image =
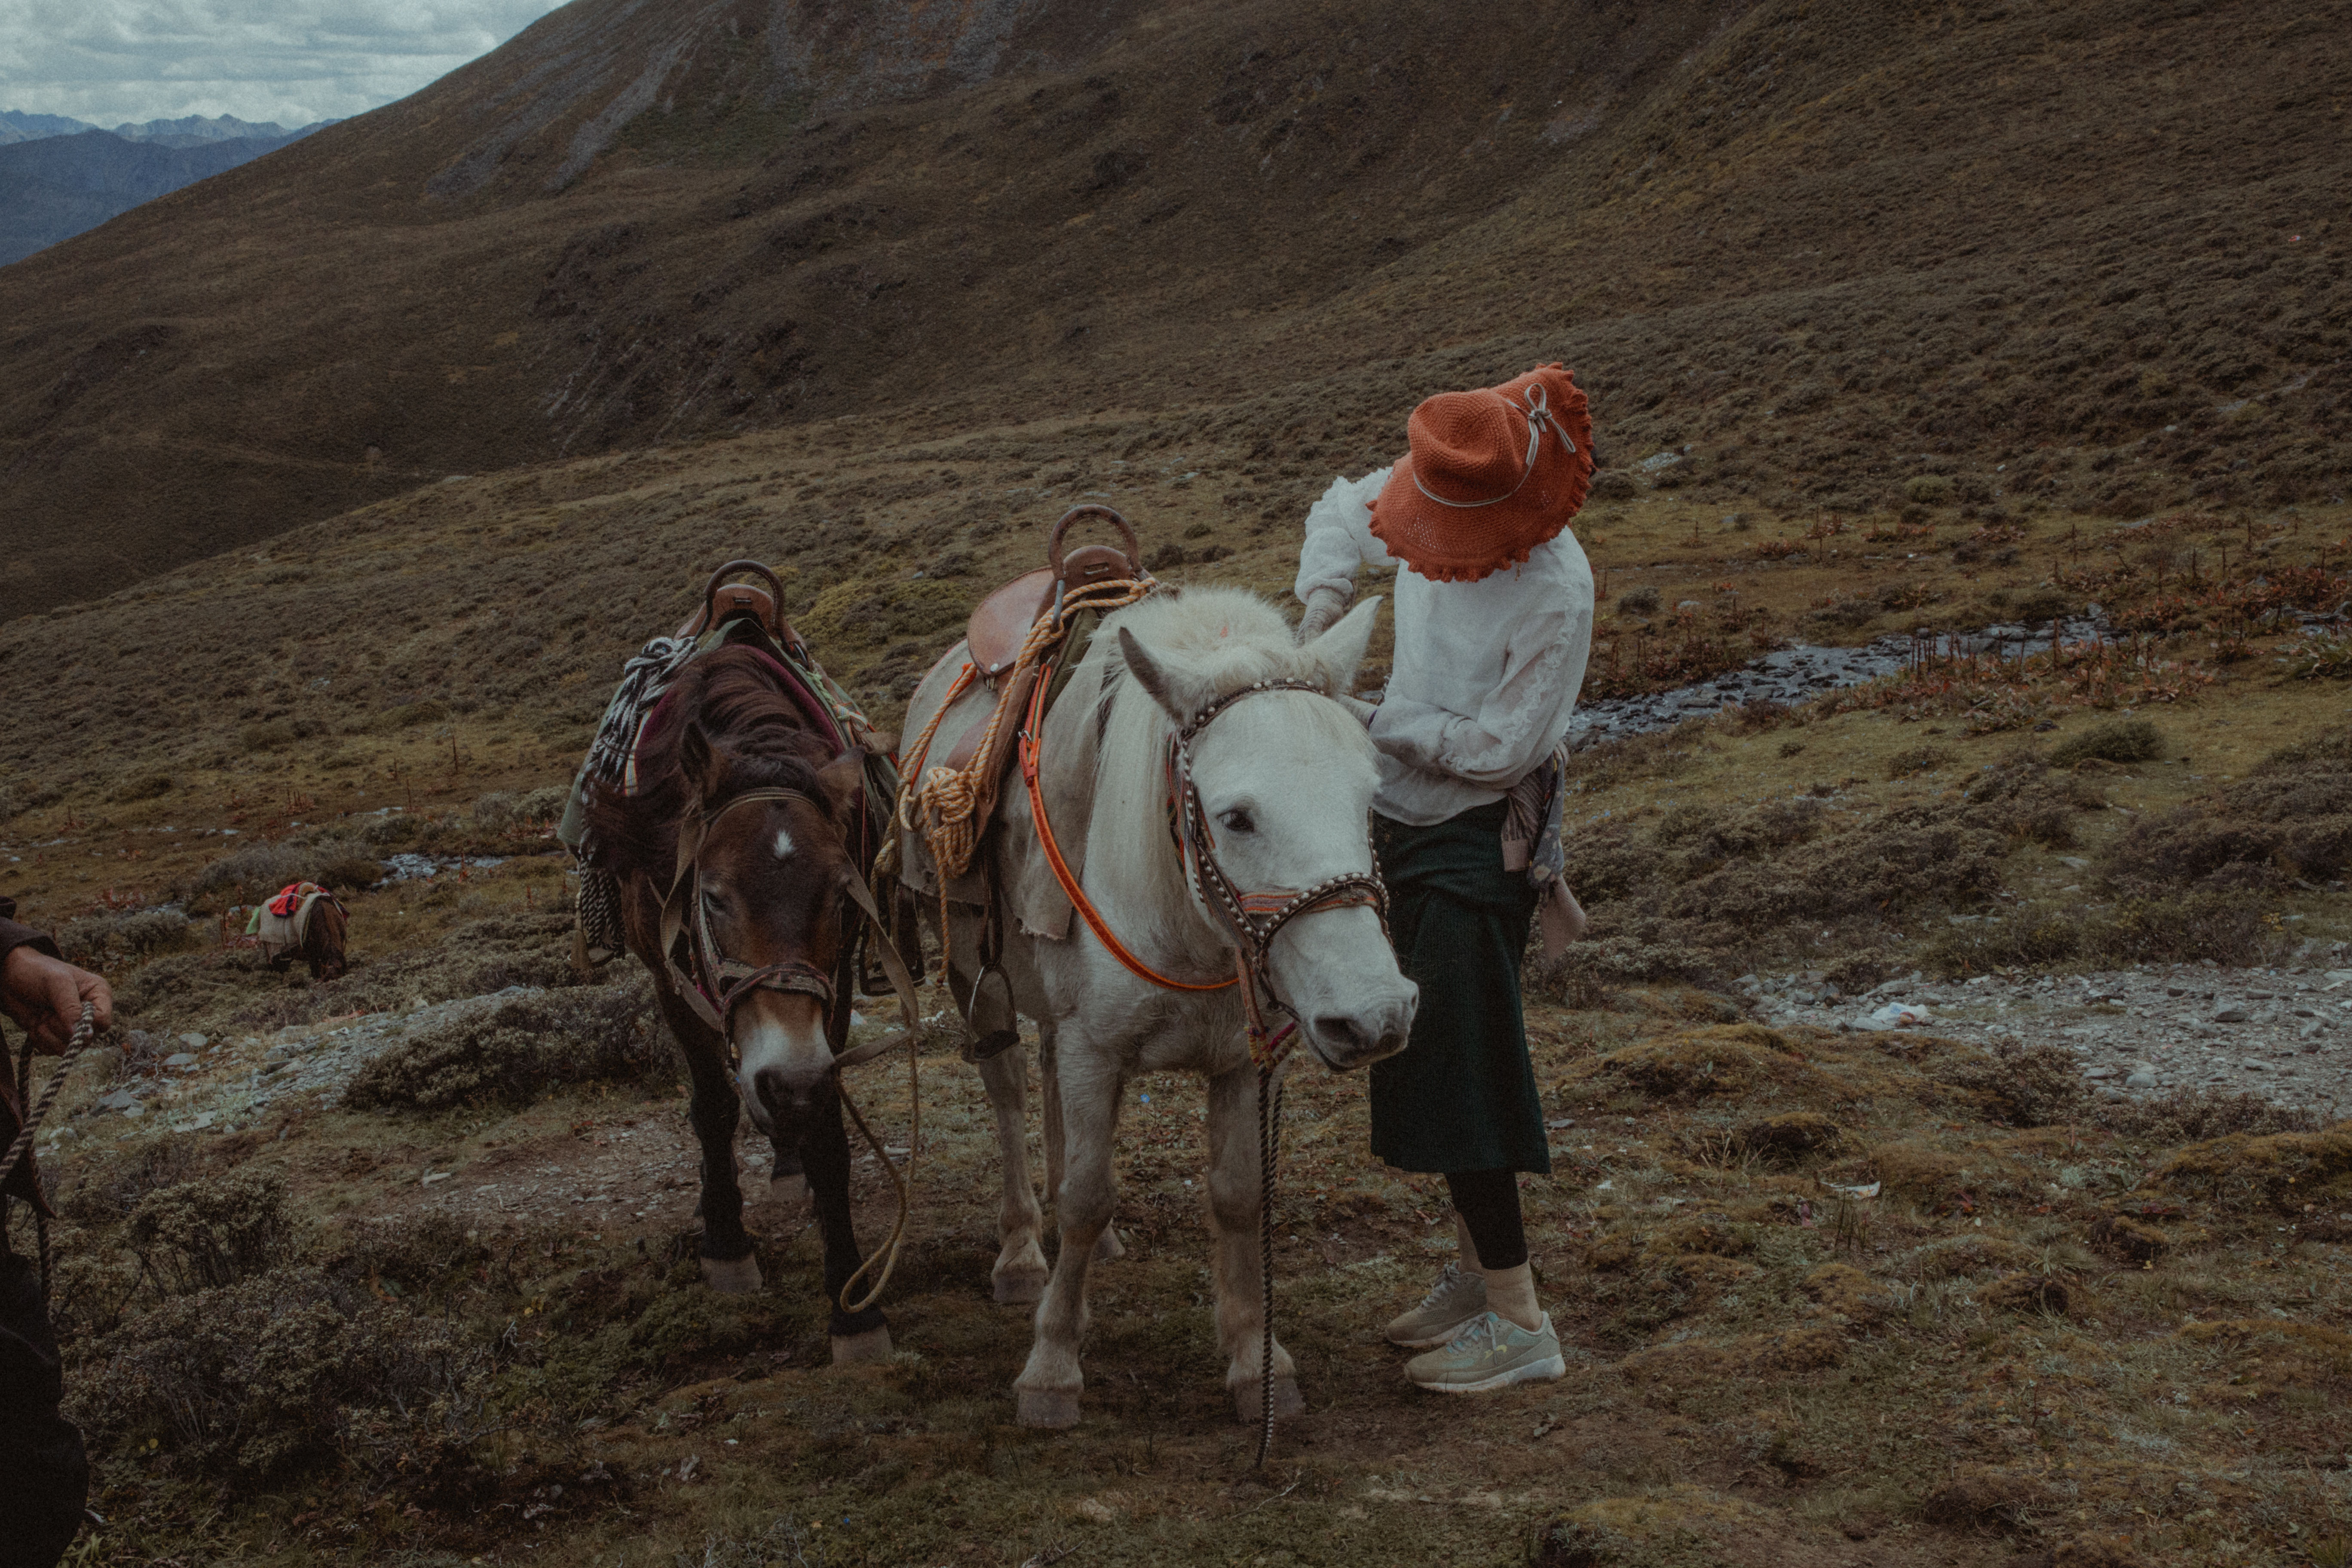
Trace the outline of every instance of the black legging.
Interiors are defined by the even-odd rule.
[[[1469,1232],[1482,1268],[1507,1269],[1527,1263],[1528,1257],[1515,1172],[1505,1169],[1445,1173],[1451,1199]]]

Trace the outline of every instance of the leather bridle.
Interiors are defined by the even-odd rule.
[[[1272,889],[1249,893],[1237,887],[1216,857],[1214,835],[1192,771],[1192,744],[1213,720],[1245,699],[1268,692],[1295,691],[1328,696],[1322,686],[1293,679],[1259,681],[1217,697],[1171,734],[1167,766],[1171,828],[1190,887],[1234,942],[1255,1060],[1277,1057],[1295,1026],[1296,1015],[1276,989],[1269,967],[1272,943],[1286,924],[1307,914],[1332,909],[1369,905],[1379,914],[1384,940],[1388,938],[1388,892],[1378,870],[1338,875],[1305,889]],[[1265,1017],[1267,1003],[1293,1016],[1294,1024],[1270,1032]]]
[[[700,853],[711,829],[729,814],[747,805],[800,801],[824,812],[824,805],[803,791],[763,786],[735,795],[715,809],[691,814],[680,824],[676,875],[662,905],[662,951],[674,986],[691,1009],[725,1039],[731,1068],[740,1060],[731,1030],[731,1013],[743,999],[758,990],[810,995],[829,1016],[835,992],[832,977],[801,959],[755,966],[726,955],[711,931],[701,888]]]

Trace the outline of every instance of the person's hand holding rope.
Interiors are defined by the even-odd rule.
[[[110,989],[103,977],[49,956],[28,944],[10,948],[0,966],[0,1006],[26,1034],[36,1053],[53,1056],[64,1051],[87,1004],[94,1009],[93,1030],[100,1035],[112,1026]]]

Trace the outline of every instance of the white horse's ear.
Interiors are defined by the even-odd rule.
[[[1380,597],[1372,596],[1355,606],[1346,616],[1318,637],[1306,649],[1322,668],[1330,690],[1341,696],[1351,692],[1356,673],[1364,657],[1374,626]]]
[[[1122,658],[1141,686],[1181,728],[1217,695],[1212,685],[1173,659],[1159,658],[1148,653],[1128,627],[1120,626],[1118,638]]]

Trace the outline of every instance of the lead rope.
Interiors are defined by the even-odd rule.
[[[1275,1079],[1296,1028],[1295,1022],[1269,1031],[1261,1007],[1247,955],[1235,953],[1252,1060],[1257,1069],[1261,1191],[1261,1386],[1260,1440],[1253,1468],[1263,1468],[1270,1454],[1276,1423],[1273,1402],[1274,1290],[1274,1194],[1278,1163],[1282,1087]]]
[[[837,1090],[855,1124],[895,1184],[897,1203],[896,1218],[887,1242],[868,1256],[844,1284],[839,1300],[844,1313],[855,1314],[871,1306],[886,1289],[898,1258],[910,1212],[909,1182],[919,1150],[920,1121],[916,1037],[910,1033],[908,1041],[910,1100],[910,1138],[904,1167],[893,1165],[887,1152],[871,1130],[852,1096],[845,1079],[836,1075]],[[873,1269],[877,1260],[883,1265],[862,1300],[853,1303],[848,1299],[851,1289]]]
[[[58,1067],[36,1103],[28,1101],[33,1046],[28,1033],[18,1069],[18,1101],[27,1109],[18,1135],[5,1156],[0,1156],[0,1186],[4,1186],[31,1146],[38,1126],[61,1089],[74,1057],[89,1044],[95,1033],[95,1004],[84,1002],[80,1018],[72,1032]],[[38,1203],[30,1203],[34,1216],[43,1295],[46,1299],[51,1288],[52,1266],[47,1221]]]
[[[1258,1114],[1261,1153],[1261,1269],[1262,1298],[1261,1383],[1261,1434],[1253,1468],[1264,1468],[1270,1453],[1276,1426],[1273,1405],[1274,1287],[1273,1196],[1278,1161],[1281,1089],[1273,1082],[1276,1063],[1268,1059],[1258,1068]]]

